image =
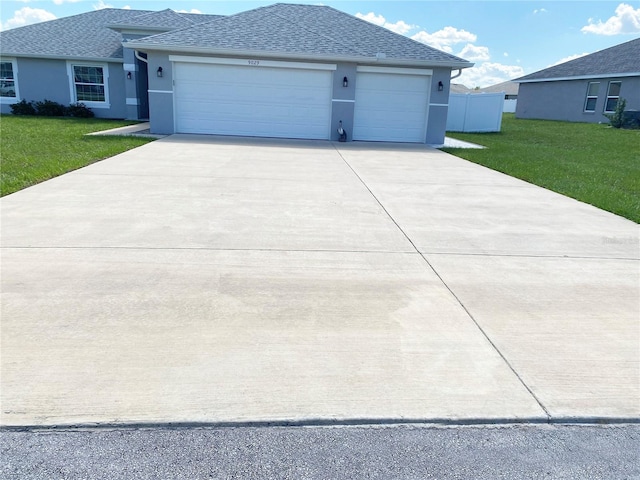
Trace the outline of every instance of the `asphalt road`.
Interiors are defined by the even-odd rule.
[[[402,479],[627,479],[640,479],[640,425],[594,426],[569,425],[503,426],[467,426],[445,427],[399,425],[368,427],[280,427],[174,428],[53,431],[4,431],[0,433],[1,449],[0,478],[5,479],[210,479],[351,479],[355,478]]]

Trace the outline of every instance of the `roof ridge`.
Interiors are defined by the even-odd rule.
[[[363,51],[347,45],[342,41],[309,28],[305,25],[297,25],[300,27],[310,32],[330,40],[334,42],[344,46],[351,51],[363,56],[367,54]],[[295,4],[281,3],[277,3],[270,6],[271,7],[278,5],[290,5],[308,7],[318,7],[330,9],[342,14],[350,17],[357,18],[326,5],[311,5]],[[288,18],[281,15],[276,12],[270,12],[274,15],[288,22],[289,23],[296,24]],[[268,8],[267,6],[262,8]]]
[[[426,47],[432,50],[460,60],[466,61],[467,60],[447,52],[442,51],[399,33],[390,30],[382,26],[370,22],[327,5],[290,4],[281,2],[270,6],[262,7],[260,8],[267,8],[279,5],[293,6],[320,8],[331,10],[339,14],[344,15],[354,20],[366,25],[370,28],[373,27],[388,34],[391,34],[403,38],[421,46],[422,47]],[[352,46],[346,44],[342,41],[318,32],[309,28],[303,27],[307,30],[318,35],[322,36],[348,48],[357,53],[364,56],[368,56],[363,51]],[[279,17],[289,21],[289,23],[295,23],[290,20],[274,12]],[[384,54],[387,52],[377,52]]]
[[[171,9],[167,8],[167,9],[156,11],[157,10],[150,11],[146,11],[146,12],[141,14],[141,15],[134,16],[132,19],[133,20],[143,17],[151,16],[152,15],[163,12],[168,10],[171,11]]]
[[[197,25],[197,23],[184,15],[185,12],[179,12],[172,9],[168,9],[170,10],[175,14],[184,19],[188,21],[193,25]]]
[[[169,34],[172,34],[193,28],[202,26],[225,18],[229,18],[230,16],[221,15],[216,18],[213,18],[207,21],[198,23],[192,21],[188,19],[181,15],[181,17],[193,23],[192,25],[176,28],[166,32],[161,32],[150,35],[146,35],[140,40],[144,40],[152,38]],[[204,14],[205,16],[208,14]],[[173,12],[178,13],[179,12]]]

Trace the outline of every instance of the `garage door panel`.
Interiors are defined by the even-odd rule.
[[[429,98],[430,77],[425,75],[417,75],[359,72],[356,83],[356,95],[353,138],[357,140],[411,142],[421,143],[425,141],[428,102]]]
[[[214,134],[325,139],[329,137],[331,109],[332,75],[330,71],[281,68],[258,68],[239,66],[177,63],[175,70],[176,131],[184,133],[210,133]]]

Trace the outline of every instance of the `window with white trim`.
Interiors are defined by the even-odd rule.
[[[17,100],[16,74],[16,70],[14,61],[8,60],[4,60],[0,62],[0,99],[11,101]]]
[[[70,79],[71,97],[71,102],[80,102],[90,107],[97,108],[109,108],[108,77],[108,68],[106,64],[79,64],[69,63],[68,66]]]
[[[585,103],[584,110],[586,112],[595,112],[600,82],[589,82],[588,87]]]
[[[607,113],[611,113],[615,112],[616,107],[620,97],[621,81],[611,81],[609,83],[604,111]]]

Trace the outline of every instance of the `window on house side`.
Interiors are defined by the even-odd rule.
[[[600,82],[590,82],[588,85],[588,89],[585,102],[584,111],[587,112],[595,112],[598,95],[599,88]]]
[[[605,112],[610,113],[615,112],[616,107],[619,99],[621,86],[621,82],[617,81],[615,82],[609,82],[608,90],[605,107]]]
[[[76,102],[105,102],[105,88],[103,67],[95,66],[84,66],[74,65],[73,69],[75,88]]]
[[[15,98],[16,96],[15,80],[13,70],[13,66],[12,62],[0,62],[0,97],[11,97]]]

